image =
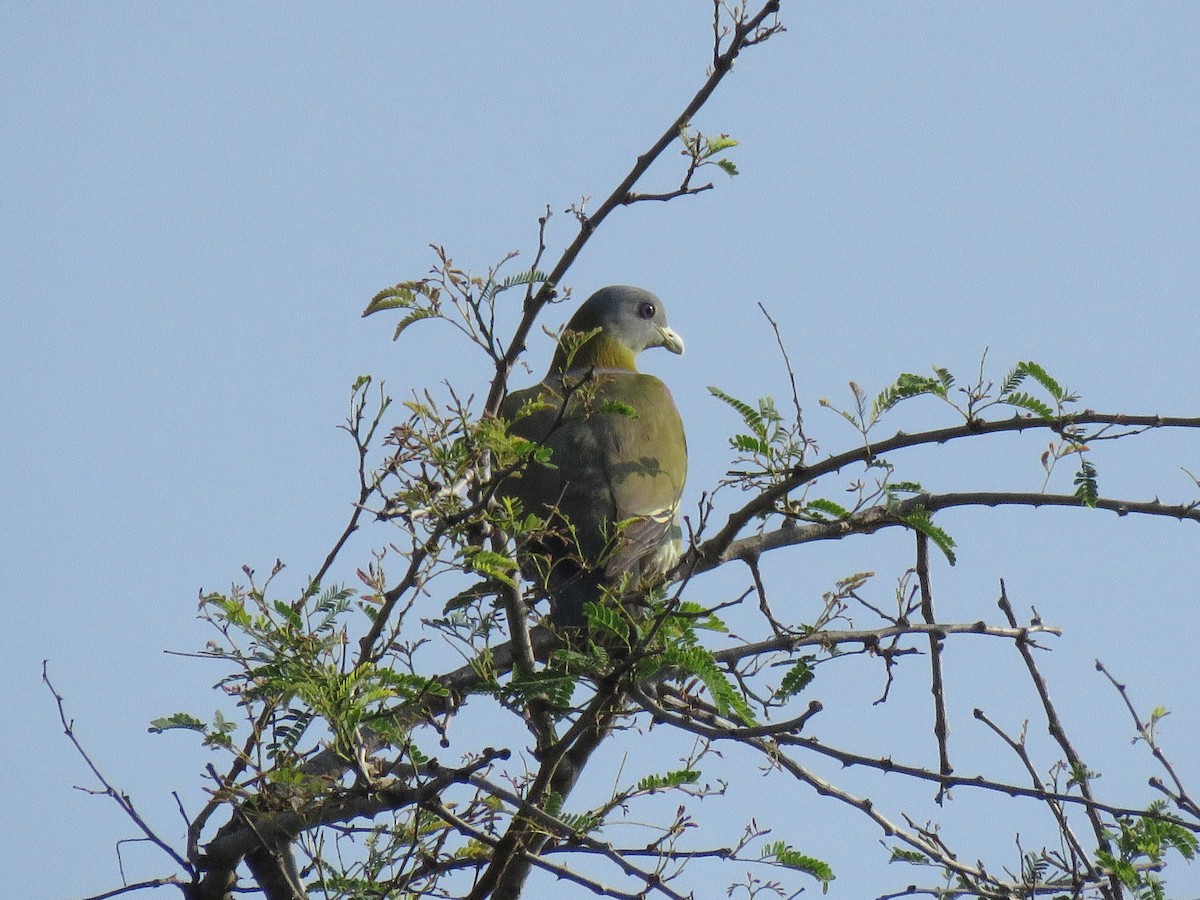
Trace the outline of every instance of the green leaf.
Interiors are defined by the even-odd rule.
[[[439,313],[435,310],[427,308],[420,308],[412,311],[403,319],[398,324],[393,334],[393,341],[397,340],[404,331],[411,325],[418,321],[425,319],[438,317]]]
[[[285,621],[289,626],[298,631],[303,627],[303,621],[298,611],[294,609],[287,602],[276,600],[273,605],[275,610]]]
[[[514,575],[517,569],[515,561],[503,554],[483,548],[475,547],[469,547],[464,551],[468,564],[473,570],[486,577],[495,579],[507,585],[515,587],[516,583]]]
[[[350,588],[330,586],[321,596],[318,600],[314,612],[322,616],[315,628],[312,629],[314,633],[330,633],[337,627],[337,619],[350,608],[353,597],[357,596],[357,591]]]
[[[1046,420],[1053,420],[1055,416],[1054,409],[1044,402],[1024,392],[1012,392],[999,397],[999,402],[1005,404],[1025,409]]]
[[[1124,886],[1132,890],[1137,890],[1141,881],[1137,869],[1130,861],[1122,859],[1118,860],[1111,854],[1101,850],[1097,855],[1097,861],[1102,868],[1116,876]]]
[[[493,281],[488,283],[481,294],[481,298],[484,302],[488,302],[496,295],[513,287],[544,283],[548,281],[547,274],[537,269],[530,269],[507,276],[498,282]]]
[[[903,400],[922,395],[930,394],[944,398],[946,394],[946,386],[939,375],[937,379],[910,373],[902,373],[894,384],[883,390],[876,398],[872,407],[872,420],[876,419]]]
[[[1100,777],[1099,773],[1088,769],[1080,763],[1072,763],[1067,786],[1076,786],[1085,784],[1089,781]]]
[[[606,633],[615,637],[626,647],[630,647],[631,626],[629,622],[613,609],[601,603],[589,602],[584,604],[584,612],[589,626],[594,632]]]
[[[693,601],[681,601],[674,611],[672,619],[685,623],[686,627],[692,629],[700,629],[722,633],[728,633],[728,626],[717,616],[706,611],[705,607]]]
[[[798,661],[787,673],[782,680],[780,685],[773,695],[779,700],[786,700],[802,692],[815,679],[815,672],[812,664],[816,658],[812,656],[805,656]]]
[[[595,830],[603,823],[595,815],[583,814],[560,813],[557,819],[570,828],[577,834],[586,834]]]
[[[421,281],[406,281],[382,290],[375,295],[364,310],[361,316],[365,317],[381,311],[411,308],[419,302],[419,298],[426,295],[428,288],[427,282]]]
[[[1075,495],[1085,507],[1095,508],[1099,495],[1096,468],[1089,460],[1081,459],[1081,468],[1073,480],[1076,486]]]
[[[763,848],[762,859],[804,872],[812,876],[821,882],[823,893],[827,892],[829,884],[835,877],[831,867],[823,861],[800,853],[782,841],[777,841],[768,844]]]
[[[523,678],[516,678],[495,692],[501,695],[516,698],[526,703],[535,698],[548,701],[551,707],[557,709],[566,709],[570,704],[578,679],[560,671],[542,671]]]
[[[823,498],[818,498],[808,502],[803,509],[807,512],[814,511],[826,514],[839,519],[848,517],[850,512],[838,504],[830,500]]]
[[[307,709],[296,710],[289,708],[280,718],[280,723],[276,728],[272,741],[268,743],[268,753],[277,760],[281,753],[290,753],[294,751],[311,723],[315,718],[315,713]]]
[[[1001,384],[999,391],[1000,396],[1013,392],[1025,380],[1027,373],[1018,365],[1008,372]]]
[[[557,792],[548,791],[543,802],[543,810],[551,816],[558,817],[562,810],[564,802],[563,796]]]
[[[955,564],[956,558],[953,550],[955,543],[948,533],[934,524],[928,511],[920,507],[900,519],[915,530],[924,534],[940,548],[951,565]]]
[[[1030,361],[1026,361],[1017,363],[1016,370],[1032,377],[1056,400],[1061,402],[1065,401],[1067,394],[1066,390],[1037,363]]]
[[[737,412],[741,416],[744,423],[763,441],[767,441],[767,429],[761,414],[747,403],[731,396],[713,386],[709,386],[708,390],[711,395],[724,402]]]
[[[901,862],[918,865],[929,865],[929,860],[925,855],[916,851],[909,850],[899,847],[891,847],[891,855],[888,862]]]
[[[149,733],[162,733],[166,731],[179,729],[203,732],[207,730],[207,724],[190,714],[182,712],[178,712],[169,716],[152,720],[148,729]]]
[[[697,782],[701,773],[697,770],[686,769],[668,772],[664,775],[649,775],[639,780],[636,787],[638,791],[654,791],[666,788],[675,787],[686,784],[693,784]]]
[[[768,454],[770,450],[769,445],[766,441],[750,435],[742,434],[737,434],[730,438],[730,443],[733,448],[741,452],[747,453]]]
[[[731,177],[740,174],[734,162],[728,159],[721,159],[716,161],[716,165],[726,172]]]
[[[755,723],[752,711],[738,690],[730,682],[721,670],[715,659],[708,650],[698,645],[669,647],[664,654],[666,661],[689,675],[695,676],[704,684],[721,715],[727,715],[732,711],[746,724],[751,725]]]
[[[714,154],[739,145],[738,141],[729,137],[728,135],[723,134],[717,137],[709,139],[707,145],[708,154]]]

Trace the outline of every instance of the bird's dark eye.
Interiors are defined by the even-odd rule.
[[[638,307],[638,315],[644,319],[652,319],[656,313],[656,308],[654,304],[648,301],[642,301]]]

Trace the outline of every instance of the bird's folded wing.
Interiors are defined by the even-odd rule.
[[[681,532],[676,519],[677,506],[671,506],[625,520],[619,523],[613,547],[604,567],[605,576],[614,579],[628,573],[638,579],[662,575],[670,569],[679,558]]]

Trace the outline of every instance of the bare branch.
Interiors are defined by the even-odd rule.
[[[629,863],[625,857],[631,853],[624,850],[618,850],[611,845],[597,840],[589,835],[578,831],[517,795],[498,786],[479,776],[474,776],[471,782],[488,793],[503,800],[520,812],[564,839],[564,849],[578,850],[583,849],[602,855],[611,861],[627,875],[640,879],[652,890],[658,891],[677,900],[683,900],[683,896],[663,884],[661,878],[654,873],[646,872]]]
[[[946,712],[941,650],[945,635],[929,632],[931,679],[931,691],[934,700],[935,714],[934,733],[939,755],[939,772],[943,775],[949,775],[954,771],[949,759],[947,743],[949,730]],[[921,597],[921,611],[926,624],[933,625],[935,620],[929,570],[928,537],[924,532],[916,532],[917,558],[916,567]],[[940,788],[937,795],[939,806],[945,797],[944,788]]]
[[[1153,728],[1144,722],[1131,701],[1125,684],[1118,681],[1100,661],[1096,659],[1095,668],[1104,675],[1118,692],[1135,725],[1140,737],[1146,744],[1154,757],[1167,773],[1175,787],[1174,793],[1168,793],[1180,808],[1195,816],[1200,817],[1200,806],[1190,797],[1174,767],[1164,753],[1155,738]],[[1154,786],[1153,778],[1150,785]]]
[[[48,676],[48,662],[43,659],[42,670],[42,681],[53,696],[64,733],[85,763],[102,786],[100,793],[112,799],[122,810],[149,842],[153,844],[168,856],[182,870],[190,875],[194,874],[194,869],[185,858],[159,837],[138,812],[129,796],[115,788],[105,777],[82,745],[74,731],[73,722],[68,719],[65,713],[65,701],[53,685]]]
[[[718,662],[729,663],[775,651],[794,651],[803,647],[819,647],[855,644],[870,648],[877,647],[887,640],[904,635],[932,635],[969,634],[1017,640],[1028,640],[1031,634],[1061,634],[1061,629],[1055,626],[1035,625],[1024,627],[1003,628],[980,621],[973,623],[938,623],[932,624],[910,623],[873,629],[849,630],[828,630],[796,635],[782,635],[762,641],[744,644],[714,652],[713,656]]]
[[[1099,816],[1091,786],[1091,773],[1069,739],[1050,697],[1048,689],[1030,649],[1024,641],[1017,640],[1016,646],[1024,662],[1042,703],[1049,733],[1065,754],[1081,793],[1089,803],[1085,808],[1094,833],[1097,846],[1104,852],[1111,854],[1112,848],[1108,831]],[[1016,625],[1016,619],[1006,593],[1005,583],[1001,579],[1001,595],[997,603],[1011,625]],[[1121,883],[1114,872],[1108,875],[1110,892],[1113,897],[1122,897]]]
[[[1072,855],[1072,868],[1083,866],[1087,871],[1090,878],[1099,879],[1100,875],[1091,861],[1089,855],[1072,829],[1064,811],[1064,804],[1054,796],[1042,781],[1028,754],[1023,733],[1021,739],[1014,739],[995,724],[982,710],[974,709],[974,716],[992,730],[1020,759],[1028,774],[1035,791],[1045,798],[1048,806],[1056,821],[1060,833],[1067,842]]]
[[[870,534],[887,527],[910,527],[903,518],[922,508],[929,513],[955,507],[982,506],[1068,507],[1083,510],[1089,509],[1076,496],[1020,492],[965,492],[957,493],[916,495],[891,506],[875,506],[837,521],[799,525],[789,519],[776,529],[731,542],[720,548],[715,537],[695,548],[690,562],[682,563],[692,575],[706,572],[731,560],[809,542],[840,539],[853,534]],[[1200,507],[1192,505],[1168,505],[1156,500],[1143,502],[1098,498],[1093,507],[1114,512],[1119,516],[1134,514],[1158,516],[1200,522]]]

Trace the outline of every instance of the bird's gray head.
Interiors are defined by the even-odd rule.
[[[617,342],[635,355],[647,348],[664,347],[677,355],[684,353],[684,343],[681,337],[668,326],[665,309],[661,300],[649,291],[636,287],[619,285],[602,288],[591,296],[573,316],[567,327],[570,331],[587,332],[598,328],[603,329],[603,339]]]

